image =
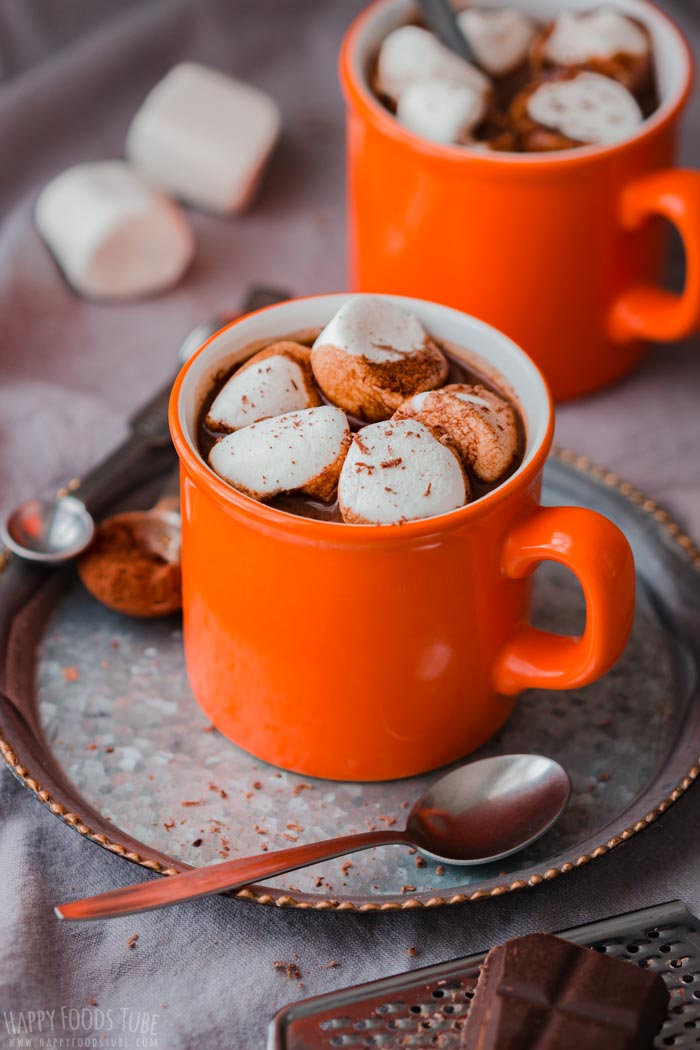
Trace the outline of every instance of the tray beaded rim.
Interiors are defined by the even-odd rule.
[[[366,902],[361,903],[330,898],[303,900],[281,891],[271,893],[247,887],[229,894],[234,898],[259,904],[304,910],[368,912],[403,911],[462,904],[503,895],[550,881],[603,856],[644,829],[670,808],[688,789],[700,775],[700,755],[671,792],[643,817],[611,838],[607,839],[575,859],[530,875],[527,879],[508,880],[486,889],[456,893],[449,896],[409,897],[402,901]],[[155,858],[133,851],[101,832],[93,830],[81,816],[48,791],[26,765],[22,764],[9,741],[0,734],[0,755],[15,776],[50,812],[87,839],[145,869],[164,876],[176,875],[187,869],[188,865],[165,865]],[[598,465],[588,457],[555,445],[550,453],[553,458],[617,491],[655,521],[682,550],[689,559],[692,569],[700,573],[700,549],[696,543],[664,509],[632,484],[621,479],[616,473]],[[0,550],[0,576],[12,557],[8,550]]]

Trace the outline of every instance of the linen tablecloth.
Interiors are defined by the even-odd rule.
[[[310,294],[345,286],[343,108],[334,70],[338,43],[362,0],[191,0],[0,0],[0,511],[85,469],[124,436],[125,418],[173,369],[176,346],[196,321],[237,305],[253,280]],[[3,768],[0,772],[0,1046],[75,1046],[93,1030],[96,1010],[113,1011],[115,1045],[137,1046],[137,1030],[160,1050],[201,1047],[259,1050],[267,1023],[275,1010],[295,999],[478,950],[524,931],[561,928],[677,896],[700,913],[700,789],[695,788],[654,825],[610,856],[538,889],[454,909],[399,914],[365,915],[295,912],[218,899],[95,925],[59,924],[52,915],[53,903],[143,879],[143,872],[86,841],[50,814]],[[128,121],[146,92],[177,60],[200,59],[270,91],[281,104],[285,129],[256,206],[248,215],[227,221],[191,212],[199,246],[192,270],[177,290],[150,301],[115,306],[87,304],[69,291],[31,225],[35,194],[50,177],[76,161],[120,156]],[[666,507],[690,534],[700,539],[700,345],[654,348],[640,371],[617,387],[559,409],[557,440],[615,469]],[[65,1042],[13,1042],[12,1025],[33,1011],[45,1011],[43,1037]],[[700,11],[693,0],[662,0],[695,42],[700,43]],[[700,106],[691,107],[682,144],[685,163],[700,165]],[[275,960],[297,963],[303,985],[275,970]]]

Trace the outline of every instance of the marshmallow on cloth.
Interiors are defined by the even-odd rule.
[[[535,21],[523,12],[512,9],[488,10],[470,8],[459,13],[456,20],[480,65],[493,77],[505,76],[524,63],[537,31]]]
[[[389,524],[435,516],[462,507],[470,498],[469,484],[457,453],[442,441],[436,433],[422,423],[415,420],[404,419],[371,424],[353,435],[352,443],[341,472],[338,493],[341,513],[344,521],[357,524]]]
[[[375,80],[375,90],[396,105],[403,91],[411,84],[419,80],[432,79],[441,79],[465,85],[484,98],[489,94],[491,86],[487,77],[472,65],[447,48],[429,31],[413,25],[405,25],[393,31],[383,40],[378,57]]]
[[[448,375],[448,364],[443,354],[426,332],[416,317],[388,300],[368,295],[357,295],[345,303],[317,337],[311,352],[311,362],[315,378],[322,391],[330,401],[358,418],[370,422],[386,419],[412,394],[439,386]]]
[[[267,418],[320,405],[321,399],[315,386],[310,363],[310,351],[308,347],[291,341],[280,341],[258,352],[236,370],[217,395],[207,413],[205,423],[211,430],[234,431]]]
[[[399,408],[394,419],[416,419],[430,427],[450,443],[479,480],[489,483],[499,480],[511,465],[518,451],[519,438],[516,415],[511,405],[493,392],[480,385],[452,384],[439,390],[416,395]]]
[[[80,164],[55,177],[41,192],[35,207],[35,222],[40,235],[52,252],[70,283],[84,296],[106,299],[123,299],[159,292],[176,283],[190,264],[194,248],[193,235],[184,215],[174,202],[145,182],[122,161],[105,161]]]
[[[400,123],[422,138],[444,144],[468,144],[472,139],[472,133],[484,118],[486,111],[485,96],[467,85],[439,79],[424,79],[408,85],[399,98],[396,115]]]
[[[214,471],[235,489],[258,501],[267,501],[280,494],[299,493],[327,502],[334,500],[341,468],[351,440],[348,422],[343,412],[331,406],[320,406],[274,417],[245,427],[220,439],[210,450],[209,462]]]
[[[511,104],[510,113],[511,123],[525,150],[531,152],[566,149],[589,144],[610,144],[631,136],[643,121],[643,115],[633,95],[618,81],[596,73],[581,72],[556,75],[530,84],[518,94]]]
[[[127,156],[150,180],[183,200],[213,212],[234,213],[246,207],[253,198],[266,163],[279,136],[280,118],[276,103],[266,94],[225,74],[192,62],[185,62],[174,67],[152,90],[134,117],[128,132],[126,146]]]
[[[616,79],[635,94],[641,94],[651,86],[653,74],[652,49],[649,31],[640,23],[608,7],[584,12],[563,12],[544,30],[532,47],[531,59],[534,72],[555,69],[571,70],[584,68]]]

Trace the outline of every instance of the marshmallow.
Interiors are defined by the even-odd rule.
[[[601,9],[578,13],[565,11],[557,17],[544,45],[544,53],[547,59],[558,65],[571,66],[585,63],[592,59],[605,59],[620,54],[643,56],[649,52],[649,40],[642,28],[634,21],[614,10],[601,8]]]
[[[448,366],[445,357],[423,328],[417,318],[388,300],[368,295],[357,295],[345,303],[317,337],[311,352],[311,363],[316,380],[322,391],[330,401],[360,419],[374,421],[388,418],[399,405],[414,393],[436,387],[447,378]]]
[[[314,384],[311,368],[309,347],[290,341],[281,341],[255,354],[236,371],[217,394],[205,418],[206,426],[213,430],[234,431],[267,418],[320,405],[321,400]]]
[[[611,144],[632,135],[643,121],[643,115],[633,95],[618,81],[596,73],[583,72],[531,85],[514,100],[512,111],[521,131],[526,149],[565,148],[583,144]],[[557,133],[551,143],[546,131]],[[557,140],[556,135],[563,137],[563,141]]]
[[[190,264],[194,248],[193,234],[180,209],[169,198],[140,179],[136,173],[119,160],[76,165],[54,178],[41,192],[35,207],[35,221],[39,234],[53,253],[70,283],[84,296],[108,299],[122,299],[156,293],[176,283]]]
[[[418,421],[406,419],[372,424],[355,433],[340,475],[338,495],[343,521],[360,524],[389,524],[439,515],[463,506],[470,498],[469,485],[457,454],[440,440],[430,429]]]
[[[516,413],[511,405],[493,392],[480,385],[453,384],[436,391],[421,393],[408,400],[396,413],[394,419],[415,419],[430,427],[455,448],[465,464],[479,480],[489,483],[497,481],[506,473],[518,452],[519,439]]]
[[[329,503],[335,496],[340,472],[351,438],[347,420],[343,412],[336,408],[325,405],[277,416],[245,427],[220,439],[211,449],[208,459],[212,469],[234,488],[255,500],[266,501],[284,493],[302,493]]]
[[[425,29],[412,25],[405,25],[391,32],[382,42],[377,63],[375,88],[377,92],[396,104],[404,90],[417,80],[440,79],[463,84],[484,97],[490,92],[490,81],[479,70],[440,43],[438,39]]]
[[[499,10],[484,10],[471,8],[458,13],[457,20],[460,28],[480,65],[490,74],[498,77],[508,74],[518,67],[526,60],[529,49],[536,34],[536,25],[533,19],[522,12],[510,8]]]
[[[234,213],[246,207],[253,197],[266,163],[279,135],[280,117],[276,103],[264,93],[222,73],[192,62],[185,62],[174,67],[151,91],[134,117],[128,132],[126,146],[127,156],[149,179],[183,200],[213,212]]]
[[[399,97],[396,116],[399,121],[411,131],[425,139],[445,144],[469,143],[473,129],[483,120],[486,109],[485,95],[466,85],[438,79],[425,79],[409,84]]]

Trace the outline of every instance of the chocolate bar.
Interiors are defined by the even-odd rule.
[[[632,963],[617,960],[550,935],[534,934],[512,940],[490,951],[482,967],[463,1033],[463,1047],[467,1050],[638,1050],[649,1050],[667,1014],[669,994],[661,977]]]

